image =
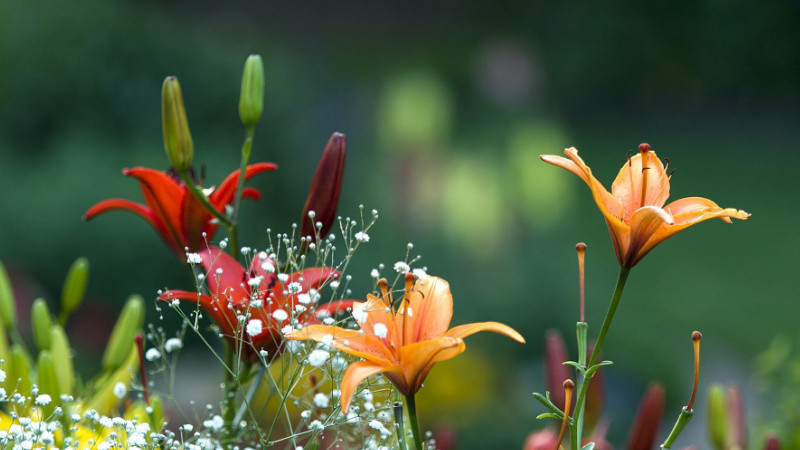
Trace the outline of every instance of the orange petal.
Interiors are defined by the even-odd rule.
[[[374,336],[381,334],[385,331],[385,336],[378,336],[386,345],[392,348],[399,348],[398,342],[397,330],[395,329],[394,314],[391,308],[387,306],[385,302],[371,294],[367,296],[367,302],[356,302],[353,306],[352,314],[362,330],[365,334]]]
[[[421,385],[431,366],[437,361],[449,359],[459,354],[465,350],[465,345],[462,339],[450,337],[440,337],[435,339],[419,342],[404,346],[399,351],[400,368],[410,389],[410,393],[416,392]],[[441,354],[441,359],[437,358]]]
[[[516,331],[512,328],[504,324],[496,322],[482,322],[476,323],[462,325],[452,328],[445,333],[445,336],[456,338],[463,338],[481,331],[490,331],[510,337],[520,343],[525,343],[525,339]]]
[[[350,330],[335,326],[317,325],[309,325],[302,329],[294,331],[285,335],[288,340],[312,340],[328,344],[341,351],[359,357],[376,364],[391,365],[396,358],[386,346],[377,337],[366,335],[360,331]]]
[[[662,207],[669,195],[670,187],[669,180],[664,167],[655,152],[650,151],[646,153],[648,160],[644,166],[649,168],[643,171],[642,154],[637,154],[624,164],[612,185],[613,196],[620,200],[624,208],[624,214],[623,218],[626,223],[630,223],[632,215],[640,208],[644,206],[651,206]],[[644,178],[648,179],[647,183],[644,201],[643,203],[641,195]]]
[[[345,415],[348,411],[352,397],[358,386],[362,381],[370,376],[389,371],[395,368],[391,366],[378,365],[370,362],[357,362],[350,365],[347,369],[342,380],[340,395],[342,411]]]
[[[673,217],[661,208],[653,206],[645,206],[637,210],[631,217],[631,228],[629,246],[627,249],[622,265],[626,267],[631,267],[637,263],[643,255],[639,253],[654,233],[664,225],[670,225],[674,223]]]
[[[409,297],[409,313],[403,314],[398,313],[395,317],[396,325],[400,331],[405,325],[408,334],[407,339],[408,343],[424,341],[440,337],[447,331],[452,317],[453,309],[453,300],[448,282],[438,277],[423,275],[414,284],[413,291]],[[403,321],[408,321],[404,325]]]

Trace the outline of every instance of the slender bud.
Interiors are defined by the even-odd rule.
[[[88,259],[84,257],[79,257],[72,265],[69,270],[62,289],[61,304],[62,314],[66,317],[79,307],[84,297],[88,281],[89,273],[89,264]]]
[[[61,405],[59,384],[57,375],[56,366],[51,353],[47,350],[43,350],[39,354],[37,362],[38,381],[37,386],[39,389],[40,393],[46,394],[51,397],[51,401],[42,407],[43,417],[48,417],[56,407]]]
[[[725,450],[728,422],[728,416],[725,391],[722,385],[715,383],[710,386],[708,392],[707,406],[708,410],[707,419],[708,431],[711,443],[716,450]]]
[[[747,441],[746,418],[743,395],[738,385],[731,383],[728,387],[727,397],[728,409],[729,413],[728,415],[729,423],[727,441],[727,448],[733,450],[742,450],[747,448]]]
[[[45,299],[39,298],[34,301],[31,312],[32,326],[34,336],[37,347],[41,350],[49,350],[50,348],[52,320]]]
[[[306,202],[303,211],[301,221],[301,237],[310,237],[314,238],[318,235],[322,237],[326,236],[335,220],[344,168],[346,153],[346,136],[337,132],[332,135],[327,144],[313,178]],[[313,211],[314,215],[308,214]],[[317,227],[317,223],[322,225]]]
[[[262,114],[263,109],[265,85],[264,68],[260,55],[254,54],[248,57],[245,63],[243,73],[239,106],[239,112],[240,118],[244,125],[249,127],[257,124]]]
[[[554,405],[563,411],[565,407],[565,393],[562,386],[564,380],[570,378],[570,368],[562,364],[569,359],[567,354],[565,342],[560,332],[554,329],[548,331],[546,335],[545,350],[545,364],[546,386],[550,394],[550,398]]]
[[[149,420],[152,430],[159,430],[163,427],[164,411],[164,404],[162,398],[158,395],[155,394],[150,397],[149,407],[153,410],[149,415]]]
[[[50,346],[54,363],[58,369],[56,373],[58,380],[60,394],[72,394],[72,389],[74,382],[74,369],[72,361],[72,353],[67,336],[63,328],[58,325],[53,325],[51,329],[51,344]]]
[[[122,311],[113,329],[103,356],[103,362],[102,366],[105,371],[112,371],[122,366],[132,350],[136,353],[134,346],[134,338],[142,326],[144,321],[145,310],[142,297],[134,295],[129,298]]]
[[[162,88],[162,117],[164,145],[168,159],[173,168],[179,172],[187,170],[191,165],[193,157],[193,144],[188,124],[180,85],[176,77],[170,76],[165,79]]]
[[[16,386],[16,392],[26,395],[30,394],[32,385],[31,374],[31,370],[29,358],[25,350],[19,344],[13,344],[11,348],[11,369],[12,367],[11,383]]]
[[[627,450],[649,450],[654,448],[655,443],[660,426],[665,402],[665,392],[663,387],[658,383],[651,383],[638,407],[629,435]]]
[[[5,267],[0,260],[0,319],[5,327],[12,330],[16,324],[16,307],[14,293]]]

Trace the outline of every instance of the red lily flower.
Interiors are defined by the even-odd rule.
[[[338,277],[339,271],[326,267],[308,268],[296,273],[279,276],[275,275],[276,261],[263,252],[255,256],[248,271],[233,258],[216,247],[210,247],[197,253],[207,274],[206,279],[210,295],[178,290],[167,291],[158,296],[162,301],[184,300],[196,303],[212,318],[226,337],[235,343],[237,338],[245,341],[245,348],[251,356],[254,350],[267,350],[271,358],[282,351],[282,328],[290,324],[293,317],[302,325],[320,323],[320,319],[345,311],[353,306],[353,301],[337,301],[315,306],[316,289]],[[239,317],[248,313],[249,317],[240,325]]]
[[[135,213],[147,221],[158,233],[171,250],[181,259],[185,258],[186,247],[191,251],[196,251],[204,247],[207,239],[211,239],[217,228],[217,224],[211,221],[212,216],[191,194],[183,182],[169,173],[147,168],[123,169],[123,175],[134,177],[139,181],[146,205],[123,199],[111,199],[100,202],[91,207],[83,216],[83,220],[90,220],[102,213],[113,210],[125,210]],[[216,189],[212,187],[208,197],[209,201],[217,210],[222,211],[233,201],[238,181],[240,171],[238,170],[228,176]],[[259,163],[248,166],[244,178],[248,179],[262,172],[274,170],[278,167],[271,163]],[[245,188],[242,195],[246,198],[260,199],[260,192],[253,188]]]

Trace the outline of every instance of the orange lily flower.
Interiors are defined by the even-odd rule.
[[[463,325],[448,329],[453,311],[453,301],[448,282],[440,278],[424,275],[415,280],[414,274],[406,274],[403,298],[395,310],[392,294],[387,289],[386,280],[380,280],[381,298],[369,294],[366,302],[354,302],[352,313],[361,330],[347,329],[335,326],[312,325],[285,335],[287,339],[316,341],[326,343],[341,351],[365,359],[349,366],[344,375],[341,387],[342,412],[347,413],[351,398],[360,382],[370,376],[383,373],[405,397],[417,393],[433,364],[453,358],[465,350],[463,338],[480,331],[491,331],[505,335],[521,343],[526,342],[520,334],[506,325],[495,322],[486,322]]]
[[[191,194],[188,189],[176,174],[143,167],[122,170],[124,175],[134,177],[139,181],[146,205],[123,199],[111,199],[99,202],[90,208],[83,216],[83,220],[90,220],[103,213],[113,210],[125,210],[135,213],[147,221],[158,233],[171,250],[181,259],[186,258],[186,247],[190,251],[198,251],[206,245],[206,239],[211,240],[217,228],[212,216]],[[225,179],[216,190],[213,186],[208,196],[209,201],[217,210],[222,211],[233,201],[239,177],[240,170],[236,170]],[[262,172],[274,170],[278,167],[272,163],[259,163],[248,166],[245,172],[245,180]],[[242,191],[245,198],[260,199],[259,190],[247,188]]]
[[[590,169],[579,156],[575,147],[564,150],[568,158],[552,155],[542,155],[541,160],[565,169],[579,176],[591,189],[595,202],[603,214],[610,232],[618,261],[624,267],[633,267],[651,250],[660,243],[677,233],[697,223],[714,218],[719,218],[730,224],[731,218],[746,219],[751,215],[744,211],[731,208],[723,209],[709,199],[698,197],[682,198],[664,206],[669,194],[671,176],[649,145],[644,143],[639,146],[640,153],[630,158],[621,169],[612,185],[612,193],[608,192],[592,174]]]
[[[224,336],[235,345],[237,339],[243,339],[246,344],[244,350],[252,357],[255,350],[268,350],[271,359],[283,350],[281,329],[296,320],[301,324],[320,323],[321,319],[346,311],[353,304],[352,300],[335,301],[318,305],[312,291],[339,277],[339,272],[329,267],[313,267],[287,275],[282,281],[275,273],[277,262],[264,253],[254,257],[249,268],[245,269],[233,257],[213,246],[196,253],[202,260],[201,264],[206,272],[209,295],[193,291],[171,290],[163,292],[157,299],[164,301],[183,300],[198,304],[217,325]],[[241,325],[238,317],[249,313],[249,321]]]

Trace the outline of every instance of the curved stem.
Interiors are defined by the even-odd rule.
[[[408,412],[409,420],[412,431],[413,439],[415,444],[416,450],[423,450],[423,447],[420,430],[417,416],[415,400],[415,394],[410,394],[406,396],[406,404]]]
[[[255,126],[247,126],[245,133],[245,140],[242,147],[239,177],[235,197],[231,219],[231,225],[228,230],[231,247],[231,253],[234,258],[238,260],[240,253],[238,242],[238,232],[237,228],[239,211],[246,175],[247,166],[250,158],[255,129]]]
[[[622,266],[620,271],[613,295],[599,334],[587,366],[587,369],[591,367],[596,363],[617,308],[631,268]],[[575,407],[575,412],[572,439],[572,449],[575,450],[579,448],[582,439],[585,399],[591,377],[581,380],[578,396]]]

